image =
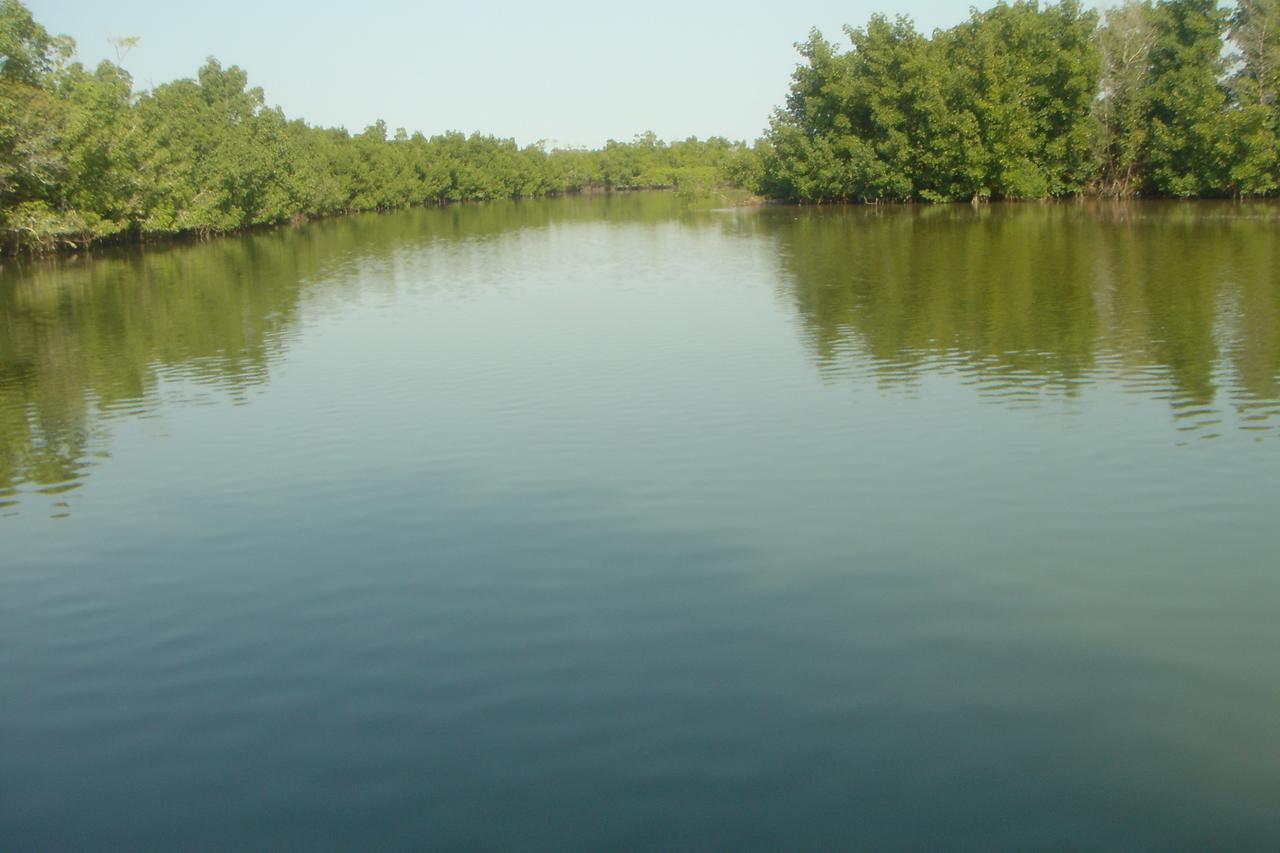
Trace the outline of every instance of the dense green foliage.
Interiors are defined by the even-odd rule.
[[[1280,104],[1280,1],[1242,0],[1231,14],[1214,0],[1128,0],[1102,18],[1073,0],[1042,6],[1034,0],[1020,0],[973,13],[966,22],[926,38],[905,18],[874,16],[864,28],[845,28],[853,49],[842,52],[815,31],[800,49],[805,62],[796,70],[786,107],[775,115],[769,133],[763,188],[768,195],[800,201],[952,200],[1055,197],[1089,192],[1189,197],[1268,194],[1280,184]]]
[[[845,28],[852,48],[843,52],[815,31],[804,45],[785,108],[775,114],[766,138],[753,147],[719,138],[664,143],[649,133],[595,150],[547,148],[479,134],[412,135],[377,122],[358,134],[311,126],[269,106],[243,70],[209,59],[196,76],[138,93],[127,71],[108,61],[91,70],[75,61],[72,41],[50,35],[18,0],[0,0],[0,248],[36,250],[158,235],[216,233],[343,212],[598,190],[669,187],[697,193],[719,184],[748,187],[773,197],[798,201],[967,200],[1059,197],[1084,193],[1189,197],[1267,195],[1280,185],[1280,0],[1240,0],[1230,11],[1213,0],[1129,0],[1101,15],[1072,0],[1042,6],[1035,0],[1001,3],[952,28],[921,35],[908,18],[875,16],[862,28]]]
[[[249,87],[246,72],[208,60],[195,79],[179,80],[136,95],[127,71],[107,61],[92,71],[73,61],[74,46],[69,39],[52,37],[18,0],[0,0],[0,228],[6,249],[87,245],[95,240],[189,233],[206,234],[335,213],[457,201],[532,197],[591,189],[686,188],[752,181],[755,151],[721,138],[664,143],[648,132],[627,143],[610,142],[600,150],[552,150],[479,134],[448,133],[431,137],[389,130],[379,121],[360,133],[312,127],[266,105],[262,90]]]

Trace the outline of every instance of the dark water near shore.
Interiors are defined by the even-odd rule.
[[[1280,207],[1213,203],[689,211],[675,195],[567,199],[363,216],[213,242],[7,266],[0,272],[0,849],[719,848],[1189,849],[1280,846]]]

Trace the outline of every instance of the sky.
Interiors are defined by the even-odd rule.
[[[136,35],[141,42],[123,61],[140,89],[194,74],[208,55],[247,70],[251,85],[264,87],[267,103],[312,124],[360,130],[381,117],[390,126],[431,134],[451,130],[486,132],[527,144],[543,140],[563,146],[595,146],[650,130],[667,139],[715,135],[751,141],[761,134],[772,111],[782,104],[797,57],[794,47],[815,25],[830,39],[843,41],[842,24],[862,25],[873,11],[910,15],[923,32],[967,17],[969,0],[791,0],[757,3],[747,0],[652,0],[627,4],[597,0],[525,0],[521,2],[382,0],[337,4],[280,0],[221,0],[217,4],[149,0],[25,0],[35,16],[49,31],[76,39],[80,59],[88,64],[115,57],[109,38]]]

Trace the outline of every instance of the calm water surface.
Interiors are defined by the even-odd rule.
[[[691,211],[672,195],[637,195],[418,211],[337,220],[217,242],[6,266],[0,272],[0,849],[603,849],[950,848],[1276,849],[1280,831],[1280,207],[1185,204]]]

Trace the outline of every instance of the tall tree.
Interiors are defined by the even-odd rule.
[[[1138,191],[1148,137],[1151,53],[1155,38],[1153,11],[1150,0],[1126,0],[1125,4],[1107,10],[1098,37],[1102,69],[1099,96],[1094,104],[1098,123],[1098,156],[1102,191],[1117,195],[1130,195]]]
[[[1237,51],[1238,69],[1233,81],[1233,91],[1238,103],[1239,115],[1235,117],[1233,139],[1236,149],[1232,178],[1235,191],[1256,194],[1273,191],[1280,182],[1280,0],[1238,0],[1231,19],[1230,34]]]
[[[1230,21],[1230,37],[1237,49],[1240,67],[1235,79],[1242,101],[1251,101],[1268,108],[1273,116],[1280,87],[1280,0],[1236,0],[1236,7]]]
[[[1148,189],[1164,195],[1187,196],[1221,193],[1230,183],[1231,141],[1224,118],[1228,105],[1222,52],[1228,17],[1216,0],[1162,0],[1154,7],[1148,111],[1151,127],[1146,152]]]

